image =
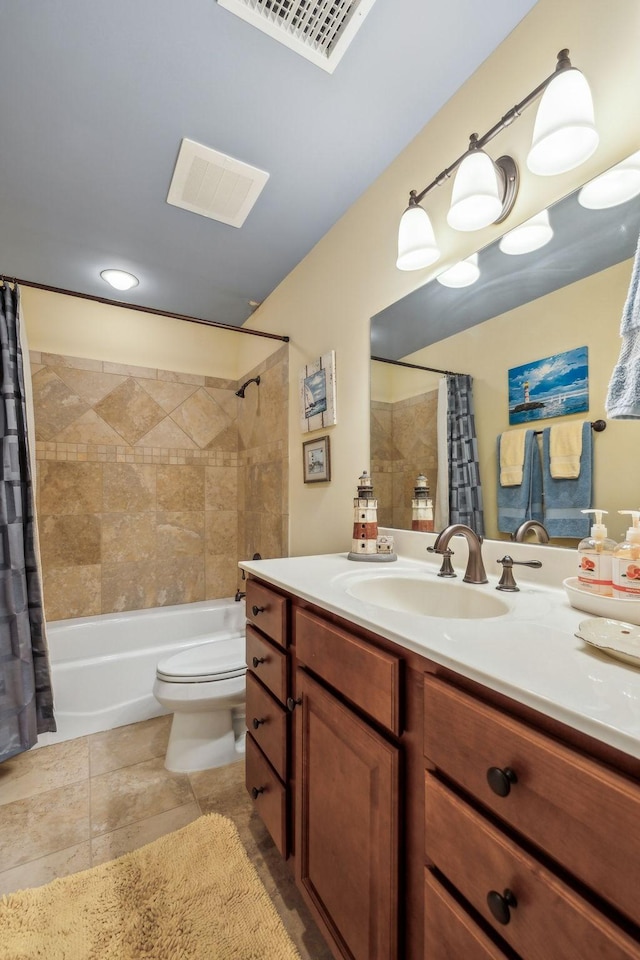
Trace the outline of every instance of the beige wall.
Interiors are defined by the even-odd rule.
[[[634,0],[617,0],[604,11],[599,0],[540,0],[527,17],[396,160],[272,294],[252,318],[251,326],[291,335],[290,370],[290,548],[292,555],[349,549],[352,519],[352,500],[358,475],[369,465],[369,317],[423,283],[447,265],[489,243],[505,230],[504,224],[471,234],[454,233],[446,227],[445,217],[450,191],[447,186],[428,198],[444,257],[432,269],[408,275],[395,269],[397,225],[411,187],[421,188],[463,151],[472,130],[482,133],[553,70],[558,50],[569,46],[573,63],[586,73],[592,88],[601,143],[595,155],[579,169],[558,177],[542,178],[528,174],[525,163],[535,112],[534,107],[495,140],[494,150],[515,156],[522,176],[520,194],[507,226],[526,219],[640,146],[637,123],[631,120],[640,114],[640,58],[636,47],[640,24],[640,5]],[[334,348],[337,355],[338,424],[331,429],[332,481],[328,484],[303,485],[296,385],[298,367]],[[503,402],[505,386],[487,387],[495,391],[497,408]],[[618,350],[613,332],[608,356]],[[612,425],[610,437],[624,428]]]

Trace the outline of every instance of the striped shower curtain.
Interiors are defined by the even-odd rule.
[[[27,437],[27,419],[20,333],[18,288],[5,283],[0,288],[0,441],[2,445],[2,472],[0,476],[0,762],[34,746],[39,733],[56,730],[42,603],[42,594],[35,547],[33,492]]]
[[[447,435],[449,478],[449,523],[465,523],[480,536],[484,536],[483,501],[479,467],[472,387],[472,378],[467,375],[456,374],[447,376]]]

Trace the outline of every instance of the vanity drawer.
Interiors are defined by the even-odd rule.
[[[520,722],[501,713],[436,678],[427,675],[424,684],[424,753],[435,766],[561,864],[637,923],[640,919],[640,786],[595,761],[589,759]],[[506,796],[497,795],[490,786],[486,775],[494,767],[493,774],[509,790]],[[501,772],[506,769],[514,772],[518,782],[508,783]]]
[[[250,735],[246,739],[246,787],[250,794],[257,812],[268,830],[280,854],[286,858],[288,852],[286,806],[286,790],[272,769],[262,753]]]
[[[427,856],[495,930],[526,960],[566,960],[573,957],[582,960],[640,960],[640,946],[552,873],[511,841],[451,791],[427,773],[425,795],[425,843]],[[503,922],[496,920],[488,905],[488,894],[503,897],[510,890],[518,904],[507,908]]]
[[[283,647],[287,646],[287,599],[266,586],[250,578],[246,585],[246,617],[251,622],[274,642]]]
[[[445,889],[430,870],[425,870],[424,912],[425,922],[424,945],[424,960],[462,960],[467,957],[471,960],[506,960],[506,955],[484,932],[469,915]]]
[[[398,657],[377,648],[349,634],[338,627],[305,610],[295,609],[295,639],[297,660],[306,665],[354,704],[391,731],[400,735],[400,661]]]
[[[286,780],[287,736],[287,723],[289,714],[248,671],[246,678],[246,716],[247,728],[282,780]]]
[[[281,703],[285,703],[287,695],[287,655],[258,633],[251,625],[247,624],[246,629],[246,661],[249,668]]]

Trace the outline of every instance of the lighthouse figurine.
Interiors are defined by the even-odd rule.
[[[347,555],[350,560],[374,562],[380,562],[396,560],[397,556],[391,550],[390,538],[378,538],[377,509],[377,500],[374,494],[372,477],[364,470],[358,481],[357,494],[353,501],[354,506],[352,542],[352,549]],[[384,544],[380,544],[382,552],[378,548],[378,540],[385,540]]]
[[[412,500],[412,522],[411,529],[416,531],[427,532],[434,532],[433,502],[431,498],[427,478],[421,473],[416,479],[414,490],[414,496]]]

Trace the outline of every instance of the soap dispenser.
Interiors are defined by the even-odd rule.
[[[580,589],[599,595],[612,596],[612,556],[616,546],[616,542],[607,536],[607,528],[602,522],[602,516],[608,512],[596,509],[583,509],[582,514],[595,514],[595,522],[591,527],[590,536],[583,539],[578,546],[578,577]]]
[[[616,546],[613,554],[612,563],[613,594],[616,598],[625,600],[634,599],[640,599],[640,511],[626,510],[619,510],[620,514],[632,516],[632,526],[627,530],[626,539]]]

